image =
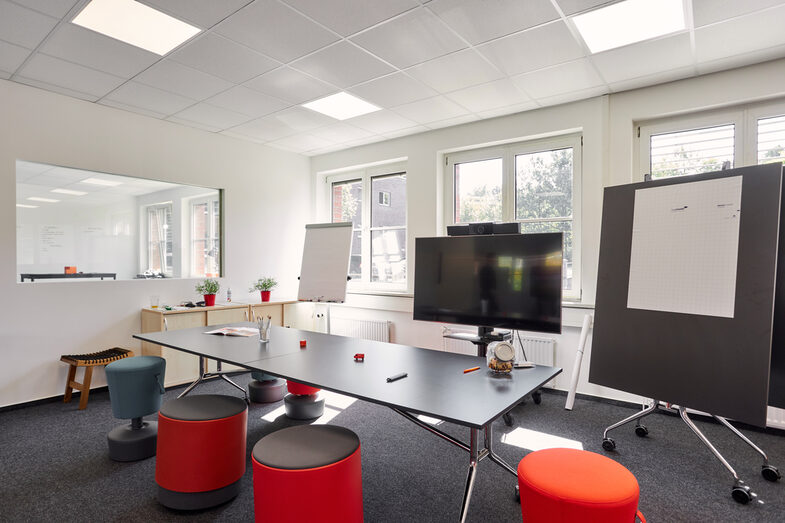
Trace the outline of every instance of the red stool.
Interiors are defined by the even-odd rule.
[[[613,523],[618,522],[631,523],[635,521],[639,495],[639,486],[634,476],[624,467],[611,459],[595,453],[575,449],[555,448],[533,452],[525,456],[520,462],[517,468],[523,523],[549,522]]]
[[[306,420],[320,417],[324,411],[324,399],[316,396],[321,389],[301,384],[297,382],[287,381],[287,389],[289,393],[284,398],[285,413],[289,418],[301,420]]]
[[[162,406],[159,413],[155,480],[158,485],[158,501],[166,507],[182,510],[192,510],[208,508],[225,502],[235,497],[240,492],[240,481],[245,472],[246,461],[247,407],[243,399],[222,395],[193,395],[169,401]]]
[[[253,448],[252,457],[254,492],[255,521],[292,522],[318,521],[322,523],[350,523],[363,521],[362,485],[360,442],[356,434],[346,428],[328,425],[299,425],[274,432],[261,439]]]

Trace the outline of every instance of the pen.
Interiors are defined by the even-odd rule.
[[[463,372],[464,374],[475,371],[480,369],[479,365],[475,367],[469,368],[463,370]]]
[[[405,373],[400,373],[390,377],[386,378],[387,382],[391,382],[404,378],[408,376],[408,374],[404,372]]]

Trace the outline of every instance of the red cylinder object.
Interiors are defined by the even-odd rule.
[[[318,521],[322,523],[350,523],[363,521],[361,458],[360,447],[356,451],[341,461],[322,467],[307,469],[278,469],[261,464],[252,457],[254,493],[255,522],[272,522],[297,523],[307,521]]]
[[[264,302],[269,302],[270,300],[271,291],[260,291],[261,293],[261,301]]]
[[[309,395],[318,393],[321,389],[301,384],[301,383],[290,381],[292,380],[287,380],[287,390],[291,393],[297,395]]]
[[[159,413],[156,467],[155,479],[158,485],[169,490],[179,492],[203,492],[222,488],[239,480],[245,472],[247,424],[247,409],[240,413],[226,418],[201,421],[188,421],[169,418]]]
[[[206,294],[202,296],[204,297],[205,306],[214,306],[215,304],[216,295],[214,294]]]
[[[639,486],[633,474],[623,466],[611,459],[596,453],[574,449],[556,448],[533,452],[525,456],[517,467],[520,492],[522,519],[524,523],[563,523],[579,521],[583,523],[632,523],[635,519],[639,496]]]

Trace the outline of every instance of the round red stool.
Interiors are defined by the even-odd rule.
[[[155,480],[158,485],[158,501],[166,507],[182,510],[192,510],[208,508],[225,502],[235,497],[240,492],[240,480],[245,472],[246,461],[247,407],[243,399],[222,395],[192,395],[166,402],[159,411],[157,452]]]
[[[293,419],[304,420],[312,419],[320,417],[323,413],[325,400],[317,395],[321,389],[309,386],[293,381],[287,381],[287,389],[289,393],[284,398],[284,403],[286,416]]]
[[[361,458],[359,437],[350,430],[342,427],[327,425],[302,425],[279,430],[264,437],[252,449],[255,521],[289,522],[318,521],[324,523],[346,523],[363,521]]]
[[[635,521],[639,496],[639,487],[636,479],[626,468],[611,459],[595,453],[575,449],[555,448],[533,452],[525,456],[517,466],[523,523],[552,522],[612,523],[618,522],[631,523]]]

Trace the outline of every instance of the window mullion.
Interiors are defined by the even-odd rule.
[[[371,177],[365,172],[362,176],[362,226],[361,230],[362,246],[362,262],[361,281],[365,283],[370,283],[371,279],[372,264],[371,257],[371,235],[370,231],[371,213]]]
[[[504,222],[512,222],[515,218],[515,184],[515,170],[514,153],[510,148],[506,148],[502,157],[502,167],[503,171],[502,186],[502,217]]]

